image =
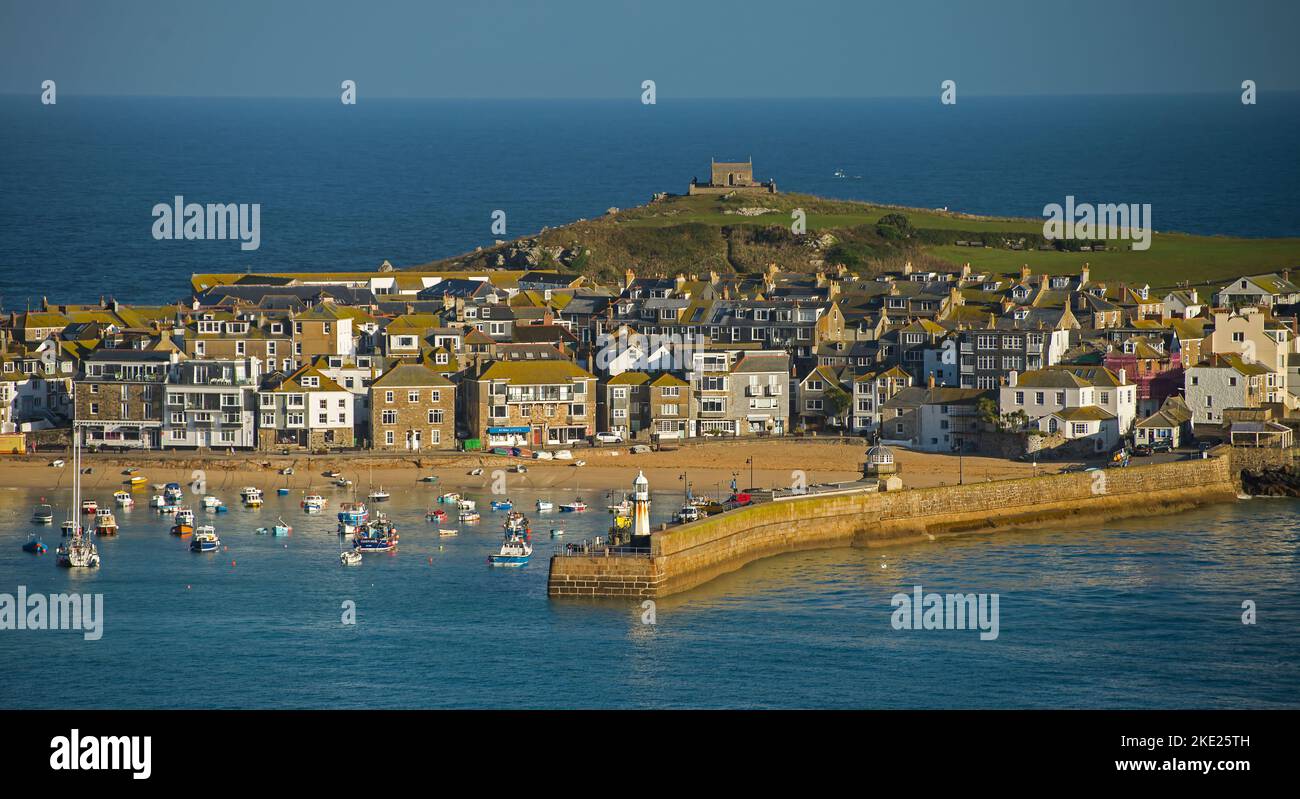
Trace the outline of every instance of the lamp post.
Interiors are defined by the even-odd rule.
[[[755,487],[754,482],[754,460],[753,456],[748,457],[746,462],[750,468],[750,483],[748,487],[751,491]]]

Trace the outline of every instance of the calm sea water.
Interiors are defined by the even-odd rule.
[[[422,516],[437,490],[422,487],[398,490],[387,509],[403,529],[400,550],[343,568],[332,514],[305,516],[292,497],[271,497],[261,511],[238,509],[213,517],[225,545],[219,554],[197,555],[166,532],[170,522],[144,507],[120,514],[121,536],[99,543],[105,564],[98,571],[71,571],[21,551],[36,491],[0,490],[0,592],[102,592],[106,618],[103,639],[89,642],[73,631],[0,631],[0,707],[247,707],[272,708],[619,707],[1293,707],[1300,703],[1300,537],[1295,500],[1255,500],[1179,515],[1111,524],[1095,530],[995,534],[884,550],[843,549],[774,556],[657,605],[656,625],[645,625],[635,601],[551,601],[545,594],[551,527],[563,523],[571,540],[599,530],[607,515],[534,514],[535,562],[520,570],[491,569],[484,560],[500,537],[500,512],[449,540],[436,537]],[[997,592],[1001,598],[999,639],[982,643],[976,631],[894,631],[890,598],[919,584],[938,592]],[[295,529],[285,540],[255,535],[252,530],[282,515]],[[655,494],[656,519],[681,501],[675,494]],[[1242,625],[1242,601],[1257,603],[1258,624]],[[345,600],[356,602],[357,624],[340,623]],[[529,507],[539,494],[520,491],[512,497]],[[233,502],[237,486],[213,490]],[[557,502],[574,494],[550,490]]]
[[[1237,94],[1164,97],[963,98],[953,107],[932,100],[670,101],[644,107],[637,101],[360,101],[355,107],[324,100],[81,98],[62,94],[56,106],[41,106],[36,96],[0,98],[0,306],[20,309],[44,295],[69,301],[93,301],[105,293],[126,301],[171,302],[186,293],[191,272],[374,269],[384,258],[400,266],[421,263],[492,243],[491,212],[507,211],[508,238],[645,202],[654,191],[683,191],[691,176],[707,176],[709,160],[754,158],[756,173],[789,191],[982,213],[1040,217],[1043,206],[1072,194],[1082,201],[1152,203],[1156,228],[1253,236],[1300,235],[1300,158],[1300,95],[1268,93],[1256,106],[1242,106]],[[153,241],[151,208],[179,194],[194,202],[261,203],[261,248],[246,253],[234,242]]]

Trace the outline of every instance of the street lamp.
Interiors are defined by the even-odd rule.
[[[754,482],[754,460],[753,456],[748,457],[746,462],[750,468],[750,483],[748,487],[751,491],[755,487]]]

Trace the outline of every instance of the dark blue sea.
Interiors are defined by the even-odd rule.
[[[1300,236],[1300,95],[1266,93],[1251,107],[1232,91],[1218,96],[963,98],[953,107],[933,99],[663,101],[651,107],[632,101],[402,101],[361,99],[354,107],[332,100],[91,98],[61,95],[56,106],[42,106],[36,96],[0,96],[0,307],[21,309],[41,298],[90,302],[105,294],[133,302],[171,302],[186,293],[190,273],[211,271],[370,270],[386,259],[399,266],[422,263],[492,243],[491,212],[506,211],[508,238],[644,202],[656,191],[682,191],[692,176],[706,177],[710,159],[754,159],[756,174],[789,191],[985,214],[1041,216],[1044,205],[1074,195],[1079,201],[1152,203],[1156,229],[1251,236]],[[155,241],[151,208],[178,195],[199,203],[260,203],[261,248],[243,252],[234,241]]]
[[[841,549],[785,555],[758,561],[695,590],[658,601],[653,625],[637,601],[548,600],[545,588],[552,527],[565,527],[567,541],[598,533],[609,517],[589,492],[593,510],[585,515],[531,513],[535,498],[570,499],[572,490],[510,490],[534,521],[535,561],[522,569],[492,569],[484,561],[500,540],[502,513],[484,512],[484,522],[440,539],[423,517],[438,488],[394,485],[389,511],[403,534],[397,553],[367,556],[360,566],[342,567],[332,513],[309,516],[297,509],[298,496],[272,497],[257,512],[236,507],[238,485],[211,487],[233,510],[211,517],[224,543],[220,553],[196,554],[166,532],[171,522],[145,507],[119,513],[120,536],[99,542],[104,566],[93,571],[59,569],[52,558],[21,552],[37,491],[0,489],[0,593],[103,593],[104,634],[94,642],[75,631],[0,630],[0,707],[265,707],[809,708],[1296,707],[1300,702],[1300,535],[1297,501],[1256,499],[1190,513],[1109,524],[1096,529],[994,534],[879,550]],[[895,630],[891,598],[917,585],[927,592],[999,594],[999,637],[983,642],[975,630]],[[269,538],[253,532],[282,516],[295,529],[288,538]],[[680,503],[680,494],[654,494],[655,523]],[[85,494],[109,502],[113,479]],[[1256,604],[1256,624],[1242,624],[1245,601]],[[347,601],[355,602],[356,624],[341,623]],[[69,693],[70,672],[92,677]],[[51,502],[66,504],[67,492],[45,492]],[[45,528],[52,550],[59,532]]]

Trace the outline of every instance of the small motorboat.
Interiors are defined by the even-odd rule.
[[[165,508],[169,504],[165,497],[159,493],[150,498],[150,507],[157,509]]]
[[[338,521],[338,532],[342,535],[352,535],[359,531],[367,522],[369,518],[369,513],[364,503],[345,502],[341,504],[337,517]]]
[[[510,536],[502,544],[499,551],[488,556],[488,563],[494,566],[519,567],[526,565],[532,553],[532,548],[529,542],[518,536]]]
[[[508,532],[512,532],[517,533],[521,532],[526,533],[530,532],[530,526],[528,518],[520,512],[515,511],[511,511],[503,525],[504,529]]]
[[[340,561],[342,565],[356,565],[361,563],[363,559],[363,555],[356,549],[344,551],[340,553]]]
[[[242,502],[248,507],[259,507],[264,503],[262,490],[253,486],[243,488],[240,494]]]
[[[550,531],[551,538],[557,538],[561,537],[565,535],[565,530],[562,528],[555,528]]]
[[[128,491],[120,490],[113,494],[115,503],[119,506],[125,508],[133,507],[135,503],[133,496]]]
[[[428,484],[432,484],[437,483],[439,478],[435,475],[427,475],[419,478],[419,482]]]
[[[194,532],[194,528],[192,524],[179,522],[170,529],[170,534],[177,537],[185,537],[190,535]]]
[[[379,518],[360,529],[354,538],[354,550],[363,554],[370,553],[388,552],[396,549],[399,537],[396,528],[385,519]]]
[[[140,475],[134,475],[127,481],[130,486],[135,487],[140,487],[146,485],[148,481],[147,477]]]
[[[439,537],[453,537],[458,535],[458,530],[453,528],[440,528],[438,532]]]
[[[329,470],[322,475],[331,479],[336,479],[341,477],[341,472],[337,470]]]
[[[476,503],[474,500],[466,499],[459,499],[456,504],[459,510],[476,510]]]
[[[390,494],[384,490],[382,486],[371,491],[368,495],[368,500],[372,502],[382,502],[390,500]]]
[[[438,503],[451,504],[457,503],[460,499],[460,494],[453,492],[448,492],[438,497]]]
[[[326,505],[326,500],[320,495],[313,494],[306,497],[302,500],[302,507],[305,512],[312,513],[317,513],[322,511]]]
[[[554,506],[553,502],[546,500],[539,500],[536,501],[536,508],[538,512],[550,511],[554,510]]]
[[[169,501],[176,502],[180,501],[183,497],[183,490],[178,482],[170,482],[164,485],[163,494]]]
[[[572,502],[561,504],[559,507],[562,512],[584,512],[589,509],[585,502],[578,500]]]
[[[48,504],[41,504],[36,506],[33,515],[33,521],[38,524],[53,524],[54,518],[54,511],[52,506]]]
[[[193,526],[195,521],[194,512],[187,507],[179,507],[176,511],[177,523],[186,524]]]
[[[215,531],[214,527],[210,525],[205,525],[199,527],[195,532],[190,544],[191,551],[196,552],[205,553],[217,551],[220,545],[220,540]]]
[[[506,499],[504,500],[493,500],[490,504],[492,510],[504,510],[508,511],[513,509],[513,504],[511,500]]]
[[[352,486],[352,481],[341,477],[334,482],[335,487],[342,488],[346,488]]]
[[[522,464],[515,464],[510,467],[509,471],[513,473],[522,474],[527,473],[528,470],[526,466]]]
[[[62,459],[55,459],[50,463],[50,467],[56,468],[60,468],[65,465],[65,461]]]
[[[607,509],[612,513],[618,515],[628,515],[631,511],[631,502],[625,498],[622,502],[607,506]]]
[[[434,509],[426,512],[426,520],[429,521],[442,522],[447,520],[448,516],[445,510],[439,509]]]
[[[168,503],[158,508],[159,512],[163,514],[176,514],[182,509],[180,505]]]
[[[96,524],[95,531],[97,535],[104,537],[110,537],[118,535],[118,526],[115,517],[110,508],[105,507],[99,510],[96,516]]]
[[[477,522],[481,519],[481,515],[475,510],[461,510],[458,515],[459,522],[470,523]]]
[[[469,474],[471,476],[480,476],[484,474],[484,469],[480,467],[481,468],[476,468],[470,471]]]
[[[22,545],[22,551],[34,554],[44,554],[49,550],[43,542],[39,534],[32,533],[27,542]]]
[[[95,514],[98,510],[98,506],[96,501],[92,499],[82,500],[81,507],[81,512],[84,514]]]
[[[290,489],[287,487],[281,487],[277,489],[277,496],[286,496],[290,493]]]
[[[205,495],[202,500],[202,504],[205,510],[217,511],[225,508],[224,504],[221,499],[213,495]]]

